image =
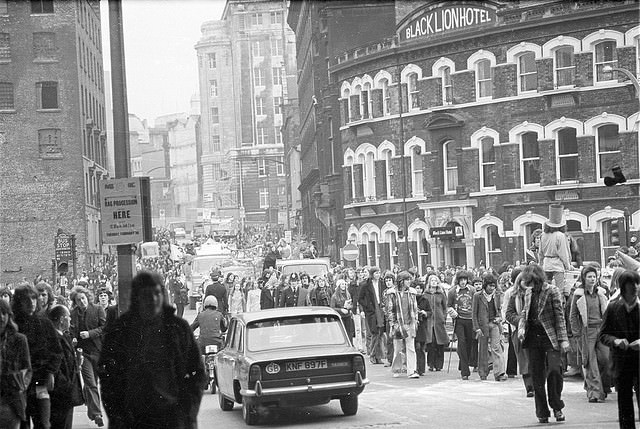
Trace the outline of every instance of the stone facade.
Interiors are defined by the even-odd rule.
[[[493,266],[525,260],[531,232],[545,221],[550,203],[563,203],[570,233],[577,241],[584,259],[603,263],[617,248],[611,240],[611,221],[626,217],[630,235],[638,234],[640,227],[638,124],[638,96],[632,83],[620,76],[602,74],[604,64],[637,70],[639,28],[634,3],[577,4],[569,9],[563,1],[524,6],[506,2],[501,7],[489,2],[481,6],[497,17],[490,26],[431,35],[422,40],[381,42],[337,55],[330,71],[340,86],[341,132],[344,157],[342,173],[352,175],[342,180],[345,191],[343,247],[349,240],[360,245],[360,263],[388,268],[396,262],[404,266],[416,265],[423,273],[428,265]],[[415,13],[408,10],[412,2],[399,2],[397,21],[405,23],[425,13],[441,13],[440,4],[427,6],[415,1]],[[385,94],[372,96],[371,112],[381,112],[380,101],[389,98],[390,111],[382,115],[366,115],[359,95],[369,83],[374,92],[382,88],[386,81]],[[615,164],[621,167],[628,181],[608,189],[602,181]],[[563,66],[558,50],[572,48]],[[445,85],[443,70],[449,67],[450,81]],[[522,58],[533,53],[533,67]],[[522,25],[523,21],[536,21],[536,26]],[[373,188],[373,198],[365,193]],[[453,99],[445,99],[448,90]]]
[[[14,282],[23,278],[32,279],[38,274],[53,279],[54,237],[59,230],[76,236],[76,264],[78,273],[99,261],[102,253],[98,191],[98,181],[107,175],[106,121],[99,2],[85,0],[72,2],[63,1],[41,2],[7,2],[7,14],[0,17],[0,31],[7,42],[0,60],[0,84],[2,88],[0,107],[0,249],[0,283]],[[72,264],[70,259],[67,264],[72,275]]]

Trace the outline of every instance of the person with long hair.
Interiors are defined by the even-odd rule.
[[[434,271],[427,274],[424,296],[428,302],[431,311],[426,320],[426,328],[427,334],[426,338],[427,364],[430,371],[442,371],[444,364],[444,350],[449,341],[448,335],[446,331],[446,314],[447,297],[438,276]]]
[[[26,391],[32,376],[32,371],[27,339],[25,335],[18,332],[18,327],[13,319],[13,312],[8,302],[0,299],[0,428],[15,429],[20,428],[20,422],[26,420]]]
[[[28,283],[24,282],[15,289],[12,309],[19,332],[27,337],[30,357],[33,373],[27,392],[26,421],[22,424],[25,428],[29,425],[28,421],[32,420],[35,428],[50,428],[50,423],[51,406],[49,394],[54,388],[54,376],[59,369],[62,358],[62,350],[52,323],[48,319],[38,315],[39,307],[38,295],[36,289]]]
[[[198,345],[187,322],[174,314],[175,310],[168,302],[168,296],[161,277],[156,273],[141,271],[131,280],[130,308],[117,319],[105,335],[103,350],[100,356],[101,380],[103,402],[111,427],[120,428],[186,429],[195,427],[203,390],[208,381]]]
[[[545,282],[545,273],[539,265],[527,265],[521,273],[521,282],[526,289],[522,311],[522,316],[518,322],[518,335],[522,343],[522,347],[528,350],[530,370],[534,389],[534,398],[536,415],[540,423],[548,423],[550,415],[549,406],[552,408],[556,421],[565,421],[565,416],[562,411],[565,405],[562,399],[563,384],[561,350],[567,351],[570,348],[564,316],[562,293],[558,289]]]
[[[588,401],[594,403],[604,401],[607,395],[611,391],[608,367],[609,363],[609,349],[598,340],[598,334],[608,303],[604,288],[597,286],[598,276],[597,268],[590,266],[585,266],[581,274],[581,287],[575,290],[570,306],[570,323],[572,332],[581,344],[581,350],[584,384]]]
[[[243,292],[239,283],[232,284],[232,288],[229,293],[228,302],[228,306],[230,315],[240,314],[244,312],[246,307],[246,301],[245,296]]]
[[[355,330],[353,322],[351,310],[353,305],[353,300],[351,295],[348,290],[346,280],[342,279],[338,279],[336,283],[336,289],[330,299],[330,305],[332,308],[343,309],[349,314],[342,317],[345,328],[350,339],[352,340],[355,334]]]
[[[417,370],[417,358],[415,348],[415,342],[418,320],[418,308],[415,289],[411,285],[413,280],[411,274],[407,271],[403,271],[398,274],[398,287],[387,291],[386,310],[388,319],[390,326],[390,331],[394,339],[394,354],[393,361],[391,366],[394,377],[399,377],[401,369],[403,365],[402,350],[406,350],[406,361],[408,378],[415,379],[420,377]]]

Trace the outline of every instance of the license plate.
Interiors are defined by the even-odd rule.
[[[287,372],[301,371],[308,370],[321,369],[325,369],[328,367],[327,360],[307,360],[309,361],[287,362],[285,368]]]

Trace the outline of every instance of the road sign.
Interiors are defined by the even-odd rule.
[[[60,261],[65,259],[68,260],[72,259],[73,255],[73,242],[72,238],[70,234],[60,233],[55,236],[55,252],[56,260]]]
[[[347,261],[356,261],[359,255],[359,249],[357,245],[350,243],[349,243],[343,247],[343,259]]]
[[[143,206],[143,200],[141,178],[109,179],[100,181],[101,216],[103,225],[102,232],[103,243],[116,245],[137,243],[143,241],[144,237]]]

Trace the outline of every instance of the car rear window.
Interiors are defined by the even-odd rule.
[[[337,316],[325,315],[307,315],[252,322],[247,325],[247,348],[251,351],[260,351],[314,345],[342,345],[348,343],[340,320]]]
[[[328,272],[326,265],[316,264],[311,264],[307,265],[287,265],[282,267],[281,271],[284,275],[288,275],[292,273],[307,273],[310,277],[319,276],[326,276]]]

